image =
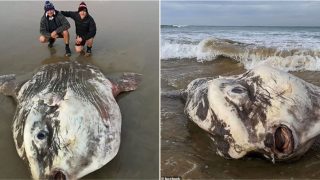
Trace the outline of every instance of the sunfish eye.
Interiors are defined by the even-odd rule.
[[[37,135],[37,139],[42,140],[46,138],[47,137],[47,133],[44,131],[40,131]]]
[[[245,88],[241,87],[234,87],[231,91],[231,92],[239,94],[245,93],[246,92]]]

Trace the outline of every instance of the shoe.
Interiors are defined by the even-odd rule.
[[[55,41],[55,39],[51,38],[49,38],[49,40],[48,47],[51,48],[52,48]]]
[[[83,50],[81,50],[80,53],[80,55],[85,55],[85,51]]]
[[[91,49],[87,49],[86,53],[85,54],[86,57],[90,56],[92,52]]]
[[[66,50],[65,56],[70,57],[71,55],[71,51],[69,47],[65,47],[65,52]]]

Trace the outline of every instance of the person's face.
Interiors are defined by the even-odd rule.
[[[54,15],[54,10],[49,10],[48,12],[47,10],[47,15],[50,17]]]
[[[83,19],[87,16],[87,11],[85,10],[83,10],[79,12],[79,14],[82,20]]]

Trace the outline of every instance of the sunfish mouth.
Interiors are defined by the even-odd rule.
[[[49,180],[67,180],[67,178],[65,174],[66,173],[64,173],[60,170],[54,170],[49,177]]]
[[[283,125],[281,125],[275,129],[274,136],[274,152],[277,154],[283,154],[288,155],[292,153],[294,148],[294,140],[292,132],[287,126]]]

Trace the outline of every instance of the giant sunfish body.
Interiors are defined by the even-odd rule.
[[[235,76],[214,78],[202,78],[192,81],[182,93],[186,100],[185,111],[189,118],[201,128],[209,133],[216,145],[218,154],[224,157],[229,158],[238,159],[252,152],[261,154],[272,161],[281,161],[295,159],[305,153],[314,142],[316,138],[320,133],[320,88],[304,81],[288,73],[277,70],[267,66],[259,66],[243,74]]]
[[[8,75],[0,76],[0,92],[6,95],[13,96],[17,102],[17,106],[13,126],[13,134],[16,148],[20,157],[28,162],[33,179],[41,179],[45,178],[54,179],[76,179],[81,177],[100,168],[114,158],[118,151],[120,143],[121,123],[121,115],[120,110],[115,98],[120,92],[136,90],[139,79],[139,74],[129,73],[124,74],[120,80],[111,82],[95,66],[80,64],[76,62],[66,62],[64,63],[51,64],[42,66],[32,78],[24,83],[18,83],[14,75]]]

